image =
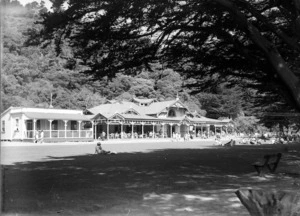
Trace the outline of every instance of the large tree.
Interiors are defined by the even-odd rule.
[[[164,65],[193,78],[197,81],[189,84],[197,91],[210,88],[222,82],[250,89],[257,102],[261,105],[266,103],[269,110],[285,110],[300,109],[299,59],[300,49],[300,0],[285,1],[281,0],[193,0],[180,1],[158,0],[136,0],[124,1],[108,0],[104,1],[92,0],[83,1],[79,0],[66,1],[62,0],[53,0],[53,12],[44,13],[42,23],[44,27],[42,31],[43,42],[56,43],[58,54],[61,50],[61,45],[66,44],[73,48],[74,59],[87,66],[86,72],[92,75],[96,79],[106,76],[114,76],[118,71],[134,75],[136,67],[143,66],[149,67],[149,63],[158,60]]]

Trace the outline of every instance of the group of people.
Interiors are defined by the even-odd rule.
[[[35,141],[33,142],[37,143],[40,142],[38,143],[43,143],[44,141],[44,131],[42,130],[38,130],[40,131],[36,131],[35,136]]]
[[[176,132],[173,132],[172,137],[172,141],[180,141],[181,139],[181,134]],[[194,139],[193,138],[192,134],[186,133],[183,135],[183,140],[185,141],[189,141],[190,139]]]

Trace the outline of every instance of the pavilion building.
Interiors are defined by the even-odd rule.
[[[107,100],[107,102],[98,106],[89,109],[77,110],[46,108],[35,108],[11,107],[1,114],[1,140],[10,140],[33,141],[38,133],[43,130],[45,142],[74,141],[91,141],[100,137],[105,133],[105,139],[151,138],[171,138],[176,134],[182,138],[187,134],[192,135],[196,137],[205,135],[208,136],[222,131],[227,133],[227,129],[231,124],[231,119],[219,120],[204,117],[196,113],[191,112],[178,98],[174,100],[158,102],[156,99],[143,99],[133,98],[132,101]]]
[[[7,140],[12,141],[16,140],[25,141],[33,141],[35,138],[37,133],[44,132],[44,142],[74,141],[89,141],[93,139],[92,121],[85,115],[84,115],[82,110],[69,110],[65,109],[43,108],[38,108],[10,107],[1,114],[1,140]]]
[[[174,134],[178,134],[182,137],[187,134],[191,134],[196,137],[205,134],[208,136],[223,131],[227,133],[227,127],[231,125],[231,119],[219,120],[204,117],[196,113],[192,113],[178,98],[174,100],[158,102],[156,99],[143,99],[133,98],[132,102],[124,101],[108,101],[106,103],[93,108],[89,109],[90,115],[93,115],[92,119],[94,123],[94,132],[95,138],[99,138],[104,131],[107,138],[144,138],[148,137],[153,138],[171,138]]]

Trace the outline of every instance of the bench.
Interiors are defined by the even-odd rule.
[[[264,155],[264,161],[262,162],[256,162],[252,164],[256,170],[259,176],[260,174],[261,176],[262,170],[265,168],[263,167],[267,167],[270,172],[273,173],[275,172],[282,155],[283,154],[280,153],[276,154],[270,154]]]

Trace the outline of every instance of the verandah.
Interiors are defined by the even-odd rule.
[[[221,133],[222,131],[222,127],[224,127],[227,135],[227,126],[223,125],[212,125],[208,124],[204,123],[174,122],[152,121],[145,121],[107,120],[97,120],[94,124],[94,138],[116,139],[137,138],[170,138],[174,137],[174,134],[179,134],[180,137],[183,137],[187,134],[195,136],[199,136],[203,137],[204,133],[208,137],[218,132]],[[214,127],[214,133],[210,129],[211,125]]]
[[[93,138],[93,132],[92,128],[93,122],[91,121],[71,120],[67,120],[37,119],[30,119],[25,121],[26,129],[24,134],[24,138],[27,139],[34,139],[38,133],[42,130],[44,134],[44,138]]]

